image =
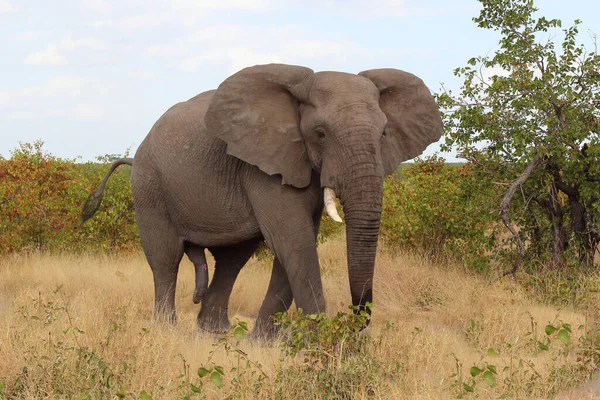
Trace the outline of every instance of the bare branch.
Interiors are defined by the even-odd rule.
[[[509,209],[511,201],[517,189],[525,182],[536,167],[538,167],[543,160],[542,158],[537,158],[527,166],[523,172],[511,185],[505,194],[500,205],[500,214],[503,223],[512,235],[518,247],[518,253],[512,269],[502,275],[513,275],[515,274],[524,255],[524,246],[518,234],[512,225],[509,220]]]

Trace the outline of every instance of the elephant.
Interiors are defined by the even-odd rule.
[[[176,323],[175,292],[179,264],[185,252],[195,266],[196,278],[193,300],[202,303],[197,319],[199,329],[221,332],[230,328],[227,312],[230,295],[240,270],[263,242],[273,251],[274,261],[268,289],[257,316],[253,333],[266,335],[276,330],[270,316],[288,310],[293,300],[307,315],[326,311],[316,243],[323,208],[334,220],[341,221],[335,207],[335,198],[339,199],[344,211],[350,293],[355,310],[371,312],[367,305],[373,301],[373,279],[381,216],[384,178],[396,170],[401,162],[419,156],[428,145],[440,139],[443,130],[442,119],[435,100],[422,80],[413,74],[396,69],[372,69],[355,74],[330,71],[316,72],[306,67],[282,64],[265,64],[245,68],[227,78],[216,89],[202,93],[167,110],[154,125],[137,150],[133,159],[116,160],[99,189],[92,193],[84,206],[83,219],[90,218],[99,207],[106,182],[118,164],[132,164],[131,181],[134,205],[142,247],[153,274],[155,294],[154,317]],[[209,286],[205,255],[207,248],[216,260],[214,274]]]

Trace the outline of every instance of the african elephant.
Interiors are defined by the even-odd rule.
[[[372,299],[372,286],[382,204],[383,179],[404,161],[418,155],[442,135],[442,123],[438,107],[422,80],[409,73],[394,69],[365,70],[357,75],[338,72],[316,72],[301,66],[270,64],[245,68],[226,79],[216,90],[205,92],[172,107],[157,121],[138,149],[133,160],[119,160],[108,172],[100,189],[91,194],[83,215],[86,220],[97,210],[106,181],[119,162],[132,164],[132,189],[142,246],[153,273],[155,292],[155,315],[176,322],[174,298],[179,263],[185,252],[196,267],[195,301],[203,300],[198,319],[199,327],[211,330],[223,330],[229,327],[227,312],[229,298],[238,272],[264,240],[275,255],[270,283],[255,324],[259,332],[271,332],[269,317],[290,307],[293,300],[308,314],[326,311],[315,241],[324,204],[331,218],[339,220],[333,199],[339,197],[346,219],[347,260],[352,304],[363,309]],[[216,261],[214,275],[209,287],[204,252],[206,248],[212,253]]]

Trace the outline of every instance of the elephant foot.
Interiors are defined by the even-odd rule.
[[[282,335],[282,330],[280,326],[276,326],[270,318],[265,319],[260,317],[258,317],[253,328],[251,333],[248,336],[249,339],[253,341],[272,342],[278,340]]]
[[[210,314],[208,311],[202,312],[207,308],[203,305],[202,309],[198,315],[197,322],[197,326],[199,330],[212,333],[223,333],[228,331],[231,329],[231,325],[228,319],[227,309],[219,308],[212,308]]]
[[[172,325],[177,325],[177,315],[175,311],[167,311],[161,308],[159,309],[155,309],[154,316],[154,322],[157,323],[164,323]]]

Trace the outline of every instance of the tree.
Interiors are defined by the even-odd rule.
[[[480,15],[472,20],[481,28],[500,32],[499,49],[491,56],[481,56],[470,59],[466,66],[455,70],[455,75],[465,79],[457,95],[444,88],[437,98],[444,111],[444,120],[448,134],[443,150],[456,148],[463,157],[510,184],[501,205],[501,216],[519,248],[513,273],[524,256],[546,259],[552,268],[561,268],[573,256],[581,263],[591,263],[600,237],[597,226],[600,219],[600,205],[597,200],[600,193],[600,144],[597,139],[600,128],[600,61],[594,36],[592,53],[576,42],[580,20],[575,20],[573,26],[562,30],[561,20],[538,17],[532,0],[479,0],[482,4]],[[555,39],[562,35],[561,48],[556,48]],[[486,78],[490,71],[499,71],[496,75]]]

